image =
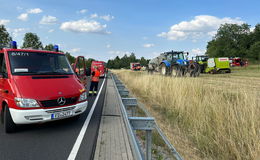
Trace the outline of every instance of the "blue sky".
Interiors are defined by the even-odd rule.
[[[60,45],[60,49],[71,52],[73,56],[83,55],[87,58],[93,58],[106,61],[118,55],[120,56],[134,52],[139,57],[143,56],[147,58],[152,58],[162,52],[173,50],[189,51],[193,55],[204,53],[208,41],[211,40],[217,29],[222,23],[236,23],[238,24],[247,23],[253,27],[259,22],[260,14],[260,1],[254,0],[192,0],[115,0],[94,0],[90,1],[76,0],[14,0],[12,1],[0,0],[0,24],[4,24],[13,38],[21,46],[25,32],[32,32],[37,34],[40,38],[44,45],[51,43]]]

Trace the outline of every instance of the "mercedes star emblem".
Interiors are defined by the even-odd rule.
[[[61,97],[57,99],[57,102],[60,106],[65,104],[66,103],[66,99],[63,97]]]

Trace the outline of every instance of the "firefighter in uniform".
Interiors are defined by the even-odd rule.
[[[94,70],[91,74],[91,83],[89,92],[89,96],[91,96],[94,92],[94,95],[97,95],[98,85],[99,81],[100,73],[99,69],[95,66],[94,65]]]

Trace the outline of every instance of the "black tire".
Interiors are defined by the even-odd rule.
[[[10,113],[8,105],[6,105],[4,111],[4,129],[6,133],[12,133],[16,131],[16,124],[14,123]]]
[[[165,64],[163,62],[160,66],[160,74],[166,76],[167,74],[167,68]]]
[[[171,69],[171,76],[173,77],[177,77],[179,75],[179,71],[178,66],[172,66]]]
[[[188,66],[188,71],[190,75],[190,77],[198,77],[200,74],[200,65],[196,63],[193,63]]]

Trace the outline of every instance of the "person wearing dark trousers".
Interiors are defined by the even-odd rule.
[[[92,94],[97,95],[98,86],[100,74],[100,72],[96,66],[95,65],[94,70],[91,74],[91,83],[89,92],[89,96],[90,96],[94,95]]]

